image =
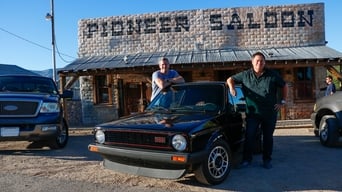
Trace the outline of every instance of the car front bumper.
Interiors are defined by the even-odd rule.
[[[159,151],[133,148],[121,147],[106,146],[94,143],[88,146],[89,151],[97,153],[104,157],[104,167],[117,171],[132,174],[150,177],[169,179],[176,179],[182,177],[186,173],[188,169],[191,165],[200,163],[206,159],[207,153],[206,151],[202,151],[194,153],[187,153],[164,151]]]
[[[310,117],[312,124],[314,128],[314,129],[318,129],[318,125],[316,123],[316,114],[318,113],[314,112],[310,114],[312,115]]]
[[[206,151],[202,151],[193,153],[171,152],[169,151],[159,151],[133,148],[110,146],[101,145],[97,144],[90,144],[88,147],[89,151],[98,153],[106,157],[118,157],[131,159],[149,161],[154,162],[158,162],[163,164],[186,165],[190,164],[199,163],[206,157],[207,153]]]
[[[5,125],[0,125],[0,141],[32,141],[47,140],[47,139],[56,137],[61,129],[62,125],[60,124],[41,124],[37,125],[33,125],[29,128],[24,128],[21,126],[17,126],[13,125],[9,126]]]

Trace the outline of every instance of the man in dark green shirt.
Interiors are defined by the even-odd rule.
[[[261,128],[263,135],[263,168],[269,169],[272,167],[271,162],[271,157],[273,149],[273,135],[277,119],[277,114],[280,109],[286,102],[286,98],[288,90],[286,82],[282,78],[276,71],[265,68],[265,56],[260,52],[256,52],[252,57],[252,68],[236,74],[227,79],[227,85],[229,86],[230,92],[234,97],[236,94],[235,83],[242,85],[242,90],[245,96],[246,102],[246,135],[243,156],[243,160],[240,165],[240,168],[249,166],[251,163],[253,154],[253,150],[255,143],[258,129]],[[282,95],[283,97],[280,103],[278,102],[277,93],[278,88],[282,88]]]

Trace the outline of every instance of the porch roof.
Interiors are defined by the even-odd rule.
[[[188,64],[223,63],[234,63],[249,62],[252,54],[258,51],[264,52],[267,61],[284,61],[319,60],[336,61],[340,62],[342,58],[342,53],[327,46],[307,46],[305,47],[295,47],[273,48],[237,49],[224,49],[204,50],[182,51],[157,52],[151,53],[145,53],[127,54],[108,56],[92,56],[79,58],[59,70],[59,72],[79,72],[91,70],[103,70],[138,67],[158,66],[158,60],[162,57],[167,57],[171,64]]]

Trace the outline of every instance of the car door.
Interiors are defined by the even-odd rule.
[[[228,96],[228,109],[227,113],[228,119],[228,124],[230,124],[229,129],[229,133],[226,134],[231,138],[229,139],[233,139],[233,143],[238,142],[244,139],[245,125],[245,110],[246,108],[245,99],[240,85],[235,87],[237,95],[236,96],[232,96],[229,92],[230,91],[227,92]]]

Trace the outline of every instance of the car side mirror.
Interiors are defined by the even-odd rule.
[[[73,96],[73,91],[68,90],[64,90],[62,94],[60,95],[62,99],[63,98],[72,98]]]

